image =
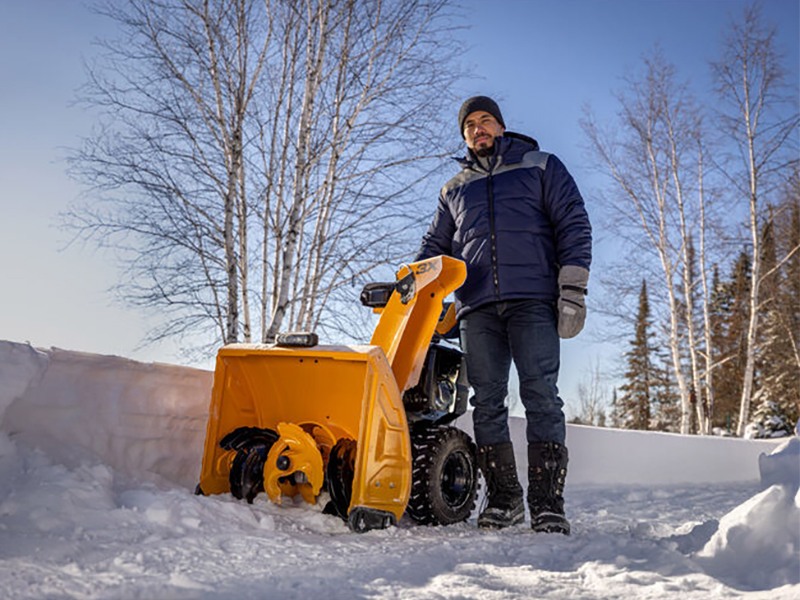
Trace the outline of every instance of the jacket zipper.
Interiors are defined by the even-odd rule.
[[[487,179],[487,187],[489,207],[490,231],[491,254],[492,266],[492,271],[495,294],[498,301],[500,300],[499,283],[499,276],[497,262],[496,232],[495,227],[493,184],[493,176],[490,170]]]

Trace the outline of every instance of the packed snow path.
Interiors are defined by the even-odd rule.
[[[0,598],[396,598],[400,599],[459,598],[765,598],[800,598],[800,500],[792,483],[760,489],[757,456],[783,447],[790,469],[800,469],[799,440],[771,442],[702,438],[570,427],[568,433],[572,459],[566,498],[573,536],[534,535],[526,525],[500,532],[477,531],[474,521],[443,528],[418,527],[404,519],[398,527],[359,535],[350,532],[342,521],[302,502],[277,508],[260,495],[252,506],[228,496],[198,497],[191,493],[198,473],[212,375],[201,371],[56,350],[44,351],[0,341]],[[513,432],[520,460],[524,451],[522,422],[514,422]],[[469,431],[469,418],[460,424]]]

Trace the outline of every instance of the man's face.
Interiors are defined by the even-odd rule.
[[[504,129],[490,113],[483,111],[476,111],[469,114],[464,122],[464,136],[468,147],[474,152],[479,155],[490,151],[493,147],[495,138],[503,135]]]

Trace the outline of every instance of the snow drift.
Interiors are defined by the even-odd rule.
[[[640,596],[700,598],[750,595],[773,599],[800,596],[800,507],[796,479],[800,466],[796,438],[788,442],[694,437],[569,426],[570,470],[566,495],[574,536],[534,536],[524,525],[505,532],[479,532],[472,522],[444,528],[415,527],[403,520],[398,527],[356,536],[338,519],[306,504],[276,508],[260,496],[252,507],[228,497],[197,497],[192,494],[199,472],[213,374],[194,369],[0,342],[0,521],[0,597],[29,598],[241,598],[305,598],[324,590],[327,598],[607,598]],[[513,418],[512,429],[520,465],[524,465],[524,422]],[[771,465],[761,487],[758,463]],[[469,414],[457,423],[470,432]]]
[[[58,350],[38,350],[26,345],[0,342],[0,421],[3,431],[38,448],[71,467],[85,460],[99,460],[116,471],[134,476],[159,476],[178,484],[193,487],[199,471],[213,374],[202,370],[159,364],[144,364],[127,359]]]
[[[213,374],[206,371],[161,364],[146,364],[122,358],[58,350],[43,350],[0,340],[0,415],[2,430],[71,466],[91,457],[127,475],[160,476],[192,490],[199,473]],[[617,430],[571,425],[567,426],[571,460],[568,484],[703,484],[719,482],[745,482],[758,480],[758,455],[773,450],[775,441],[747,441],[736,438],[720,438],[711,446],[704,438],[663,433]],[[519,461],[526,461],[523,419],[512,419],[512,429]],[[471,421],[469,413],[457,424],[471,433]],[[622,435],[625,444],[612,443]]]

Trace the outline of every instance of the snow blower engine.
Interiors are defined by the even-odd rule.
[[[454,306],[445,306],[444,299],[464,282],[467,270],[461,260],[440,256],[401,267],[395,282],[367,284],[361,294],[361,302],[381,315],[368,346],[319,345],[315,333],[279,334],[275,345],[229,344],[218,351],[198,494],[230,493],[251,503],[262,490],[277,505],[286,497],[298,496],[314,505],[324,491],[328,499],[323,511],[343,518],[352,531],[361,532],[395,525],[405,512],[419,524],[444,525],[466,520],[474,507],[478,480],[474,442],[465,432],[449,424],[466,411],[468,388],[461,350],[447,344],[443,337],[455,324]]]

